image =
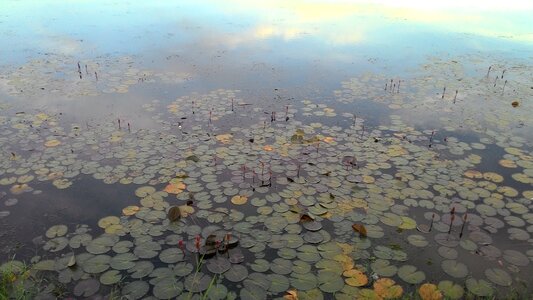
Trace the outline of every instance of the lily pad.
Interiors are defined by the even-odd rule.
[[[468,291],[477,296],[482,297],[487,297],[492,295],[493,293],[493,289],[490,283],[482,279],[468,278],[466,281],[466,286],[468,290]]]
[[[77,283],[75,287],[73,292],[75,296],[81,297],[81,296],[85,297],[89,297],[95,294],[100,288],[100,283],[98,280],[92,279],[86,279]]]
[[[231,264],[228,259],[227,259],[223,257],[215,257],[217,258],[210,259],[207,264],[207,269],[211,272],[215,274],[221,274],[229,270],[231,266]]]
[[[224,277],[228,280],[232,282],[240,282],[245,279],[248,275],[248,271],[246,267],[241,265],[232,265],[229,270],[224,273]]]
[[[424,273],[422,271],[418,271],[416,267],[414,266],[408,265],[404,265],[398,269],[398,276],[403,280],[408,283],[413,284],[417,284],[421,282],[426,278]]]
[[[466,265],[455,260],[444,260],[441,264],[442,269],[449,275],[455,278],[463,278],[467,276],[468,274],[468,269]]]
[[[443,294],[447,297],[451,299],[460,299],[462,298],[464,294],[464,290],[462,286],[457,284],[450,281],[444,280],[446,281],[441,281],[438,285],[438,289],[443,292]]]
[[[512,283],[512,279],[510,275],[505,271],[501,269],[495,268],[491,268],[484,271],[486,277],[492,282],[498,285],[503,286],[510,286]]]

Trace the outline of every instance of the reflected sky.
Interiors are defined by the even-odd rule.
[[[122,53],[158,56],[161,50],[180,52],[209,50],[211,47],[220,51],[250,48],[255,51],[280,50],[288,57],[315,58],[334,49],[338,60],[346,59],[355,51],[362,54],[375,53],[385,57],[393,57],[402,53],[424,54],[436,51],[463,51],[467,50],[492,51],[511,51],[530,46],[533,42],[533,2],[520,0],[506,1],[422,1],[418,0],[400,1],[245,1],[241,0],[219,1],[68,1],[16,1],[6,0],[0,2],[0,36],[2,64],[24,61],[38,53],[50,52],[83,57]],[[386,45],[398,45],[392,49]]]
[[[22,1],[0,0],[0,67],[15,69],[33,59],[47,58],[51,56],[68,58],[73,67],[76,61],[91,60],[96,63],[126,56],[134,57],[136,67],[161,72],[172,72],[188,74],[183,83],[165,88],[158,87],[134,97],[136,102],[169,99],[194,91],[201,93],[220,88],[243,90],[258,99],[272,97],[272,91],[289,91],[290,97],[331,97],[331,91],[338,88],[342,81],[369,71],[404,78],[417,66],[427,61],[429,56],[444,56],[452,58],[465,54],[474,54],[481,57],[496,57],[500,60],[530,58],[533,41],[533,2],[521,0],[504,1],[456,0],[439,2],[415,0],[401,1],[384,0],[374,1],[249,1],[239,0],[217,1],[71,1],[67,2],[56,0]],[[39,107],[59,107],[57,96],[44,95],[31,101]],[[88,108],[96,99],[85,104]],[[304,89],[308,94],[299,95]]]

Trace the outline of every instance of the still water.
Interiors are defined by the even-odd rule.
[[[533,76],[533,5],[525,1],[498,2],[452,1],[431,4],[412,0],[400,4],[389,1],[234,1],[120,1],[1,1],[0,6],[0,208],[1,296],[28,299],[82,298],[139,299],[379,299],[419,297],[423,299],[528,296],[532,292],[533,230],[533,150],[532,146]]]

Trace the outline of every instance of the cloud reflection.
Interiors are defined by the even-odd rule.
[[[427,27],[451,33],[463,33],[495,38],[504,38],[525,42],[533,42],[533,1],[514,0],[505,2],[472,0],[432,1],[412,0],[402,1],[380,0],[371,2],[362,0],[346,1],[256,1],[230,0],[231,5],[219,6],[218,2],[211,5],[227,13],[254,15],[258,24],[254,31],[257,38],[279,37],[287,40],[296,39],[305,34],[310,34],[327,42],[341,44],[362,42],[372,34],[374,38],[385,35],[383,30],[396,21],[410,25]]]

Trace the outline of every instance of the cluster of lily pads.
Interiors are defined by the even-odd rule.
[[[355,113],[337,113],[334,105],[306,100],[281,106],[274,110],[257,103],[245,102],[236,90],[218,90],[208,93],[183,96],[168,104],[165,112],[158,101],[144,106],[160,126],[147,129],[131,128],[126,120],[110,120],[106,123],[61,125],[60,117],[39,112],[14,112],[6,108],[0,120],[0,144],[6,152],[0,162],[0,184],[14,194],[34,192],[32,186],[37,181],[48,181],[60,189],[69,188],[79,176],[91,176],[107,184],[143,185],[134,191],[139,200],[112,216],[107,216],[92,224],[74,226],[58,224],[51,227],[36,241],[46,252],[32,259],[33,270],[57,277],[58,281],[71,287],[73,295],[88,297],[106,291],[105,286],[116,288],[129,299],[139,299],[149,295],[161,299],[179,298],[242,299],[283,297],[291,299],[319,299],[334,296],[340,299],[386,299],[399,297],[414,287],[423,299],[462,298],[466,292],[479,296],[494,295],[498,289],[516,285],[531,276],[533,217],[532,209],[533,155],[531,145],[526,139],[503,132],[499,125],[478,135],[477,139],[465,138],[458,127],[446,122],[439,130],[420,128],[400,114],[391,114],[387,122],[374,127]],[[396,85],[389,91],[391,82],[380,77],[362,77],[343,84],[348,91],[334,94],[340,102],[356,102],[361,97],[389,104],[389,108],[414,107],[416,99],[428,99],[427,105],[443,100],[429,89],[416,90],[415,82],[424,82],[426,77],[404,81],[391,81]],[[327,118],[344,119],[349,126],[327,125]],[[484,157],[495,148],[500,155],[493,164]],[[466,96],[461,95],[456,105],[464,105]],[[462,82],[474,82],[468,75]]]
[[[189,79],[192,75],[182,72],[175,72],[171,71],[159,72],[143,69],[136,66],[135,57],[130,56],[112,57],[103,57],[98,59],[84,60],[78,60],[71,56],[59,54],[48,54],[43,58],[34,59],[18,67],[5,67],[0,74],[0,86],[4,92],[12,96],[39,97],[50,95],[59,95],[70,98],[82,96],[97,96],[101,94],[120,93],[127,93],[130,86],[140,83],[148,83],[161,82],[167,84],[177,84]]]

